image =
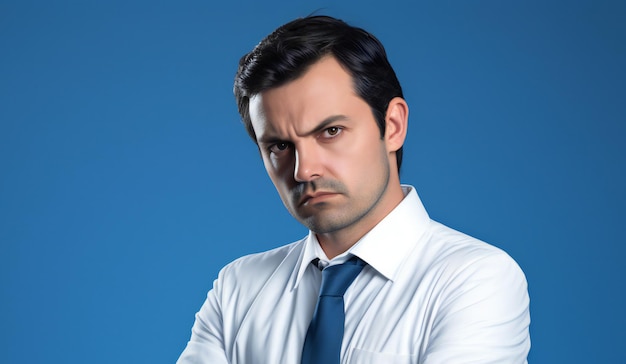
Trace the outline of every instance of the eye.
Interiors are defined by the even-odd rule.
[[[327,138],[328,139],[333,138],[339,135],[343,130],[343,128],[334,126],[335,127],[330,127],[324,130],[322,136],[323,138]]]
[[[289,149],[291,145],[289,144],[291,143],[283,142],[279,142],[272,145],[268,148],[270,152],[275,154],[279,154]]]

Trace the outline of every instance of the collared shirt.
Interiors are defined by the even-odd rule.
[[[525,276],[516,263],[502,250],[447,227],[430,219],[413,187],[403,186],[406,196],[397,207],[348,251],[332,260],[327,260],[313,232],[300,241],[266,252],[242,257],[223,268],[196,317],[191,338],[177,363],[247,364],[262,363],[299,363],[303,343],[317,300],[322,273],[311,262],[318,257],[323,264],[339,264],[355,255],[368,263],[345,293],[345,330],[341,353],[341,363],[525,363],[530,346],[529,329],[529,300]]]

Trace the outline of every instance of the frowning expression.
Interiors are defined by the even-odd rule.
[[[355,93],[351,76],[333,57],[327,56],[313,64],[302,76],[282,86],[264,91],[250,99],[250,116],[265,167],[285,206],[295,218],[316,233],[331,233],[360,224],[364,220],[380,220],[388,211],[387,191],[390,173],[390,153],[377,125],[369,105]]]

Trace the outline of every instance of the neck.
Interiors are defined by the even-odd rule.
[[[373,209],[360,219],[351,225],[336,231],[327,233],[315,233],[321,247],[328,258],[331,259],[347,251],[389,214],[404,198],[404,194],[401,185],[398,183],[393,185],[393,187],[390,186],[385,198]]]

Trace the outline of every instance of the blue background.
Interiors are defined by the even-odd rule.
[[[231,90],[238,59],[278,25],[317,10],[370,30],[382,40],[401,81],[412,112],[402,180],[416,186],[432,218],[505,249],[520,263],[529,280],[532,316],[531,363],[622,363],[626,314],[623,223],[625,216],[626,7],[624,1],[354,1],[241,1],[233,2],[185,1],[175,2],[0,1],[0,363],[173,363],[186,344],[194,317],[220,268],[237,257],[291,242],[307,232],[286,213],[238,116]]]

